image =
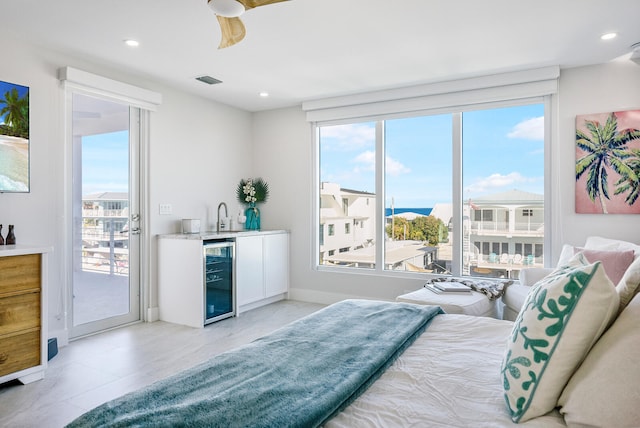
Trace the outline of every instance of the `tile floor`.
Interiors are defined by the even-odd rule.
[[[238,317],[223,320],[201,329],[196,329],[164,322],[140,323],[77,340],[59,349],[59,353],[50,361],[43,380],[24,385],[17,382],[11,382],[0,385],[0,427],[24,428],[35,427],[55,428],[64,426],[83,413],[107,401],[193,366],[213,356],[256,339],[290,322],[320,309],[323,305],[291,301],[282,301],[243,313]]]

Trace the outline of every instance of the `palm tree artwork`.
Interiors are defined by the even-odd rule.
[[[4,122],[2,132],[3,135],[9,135],[29,139],[29,98],[28,91],[24,96],[20,96],[16,87],[14,87],[4,93],[4,98],[0,98],[0,117],[4,117]]]
[[[640,213],[640,203],[638,199],[640,192],[640,110],[576,116],[576,162],[575,167],[576,189],[576,213],[582,213],[624,214]]]
[[[0,81],[0,193],[9,192],[29,192],[29,88],[8,82]]]

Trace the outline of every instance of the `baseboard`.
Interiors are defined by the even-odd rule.
[[[314,290],[302,289],[297,289],[291,288],[289,291],[289,299],[292,300],[329,305],[346,299],[368,299],[365,297],[356,295],[352,295],[336,293],[331,293]]]
[[[283,293],[278,295],[267,298],[254,302],[237,307],[237,316],[249,310],[255,309],[262,306],[282,300],[286,299],[287,296],[286,293]]]
[[[159,308],[157,307],[151,307],[153,308],[149,308],[148,307],[145,321],[148,322],[154,322],[159,320]]]

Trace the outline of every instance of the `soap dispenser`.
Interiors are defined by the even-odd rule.
[[[237,217],[238,229],[242,230],[246,221],[246,216],[244,215],[244,211],[241,209],[239,209],[238,215]]]

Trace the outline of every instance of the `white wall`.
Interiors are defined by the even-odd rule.
[[[48,245],[54,248],[49,265],[49,337],[56,335],[64,345],[67,324],[64,292],[66,288],[64,251],[65,217],[64,149],[63,110],[64,92],[57,78],[59,67],[70,66],[161,93],[164,99],[157,111],[151,114],[150,172],[150,224],[147,231],[152,236],[180,231],[180,218],[201,218],[205,225],[215,220],[215,211],[220,201],[225,201],[232,211],[240,205],[235,202],[235,190],[240,178],[250,176],[253,169],[252,157],[251,114],[246,112],[176,90],[158,82],[112,69],[106,66],[44,50],[4,34],[0,31],[1,40],[11,40],[3,49],[3,59],[0,63],[0,80],[30,86],[31,193],[25,194],[0,194],[0,220],[6,236],[6,224],[14,224],[18,244]],[[144,310],[157,305],[155,240],[153,240],[151,259],[151,279],[143,291],[146,303]],[[172,216],[158,216],[158,203],[170,203],[173,208]]]
[[[575,171],[574,167],[575,157],[575,115],[640,109],[640,66],[630,61],[621,61],[598,66],[576,68],[563,71],[560,78],[559,111],[558,119],[559,131],[559,139],[556,168],[558,176],[558,185],[563,196],[555,210],[560,220],[561,228],[558,232],[557,240],[574,245],[583,245],[586,236],[592,235],[603,236],[640,243],[640,215],[617,215],[575,214]]]
[[[329,303],[348,296],[391,299],[401,293],[419,288],[424,280],[370,276],[366,274],[323,272],[313,270],[311,264],[311,235],[313,230],[310,197],[314,179],[310,171],[312,163],[312,135],[301,108],[293,108],[254,114],[254,157],[257,171],[274,183],[272,190],[282,195],[276,203],[265,204],[265,222],[289,228],[291,232],[291,298]],[[574,206],[575,136],[575,114],[640,109],[640,66],[627,61],[561,71],[558,96],[552,104],[558,108],[553,114],[556,122],[553,133],[551,176],[552,184],[552,264],[556,261],[563,243],[582,245],[588,235],[598,235],[640,242],[640,217],[629,215],[591,215],[575,214]]]

